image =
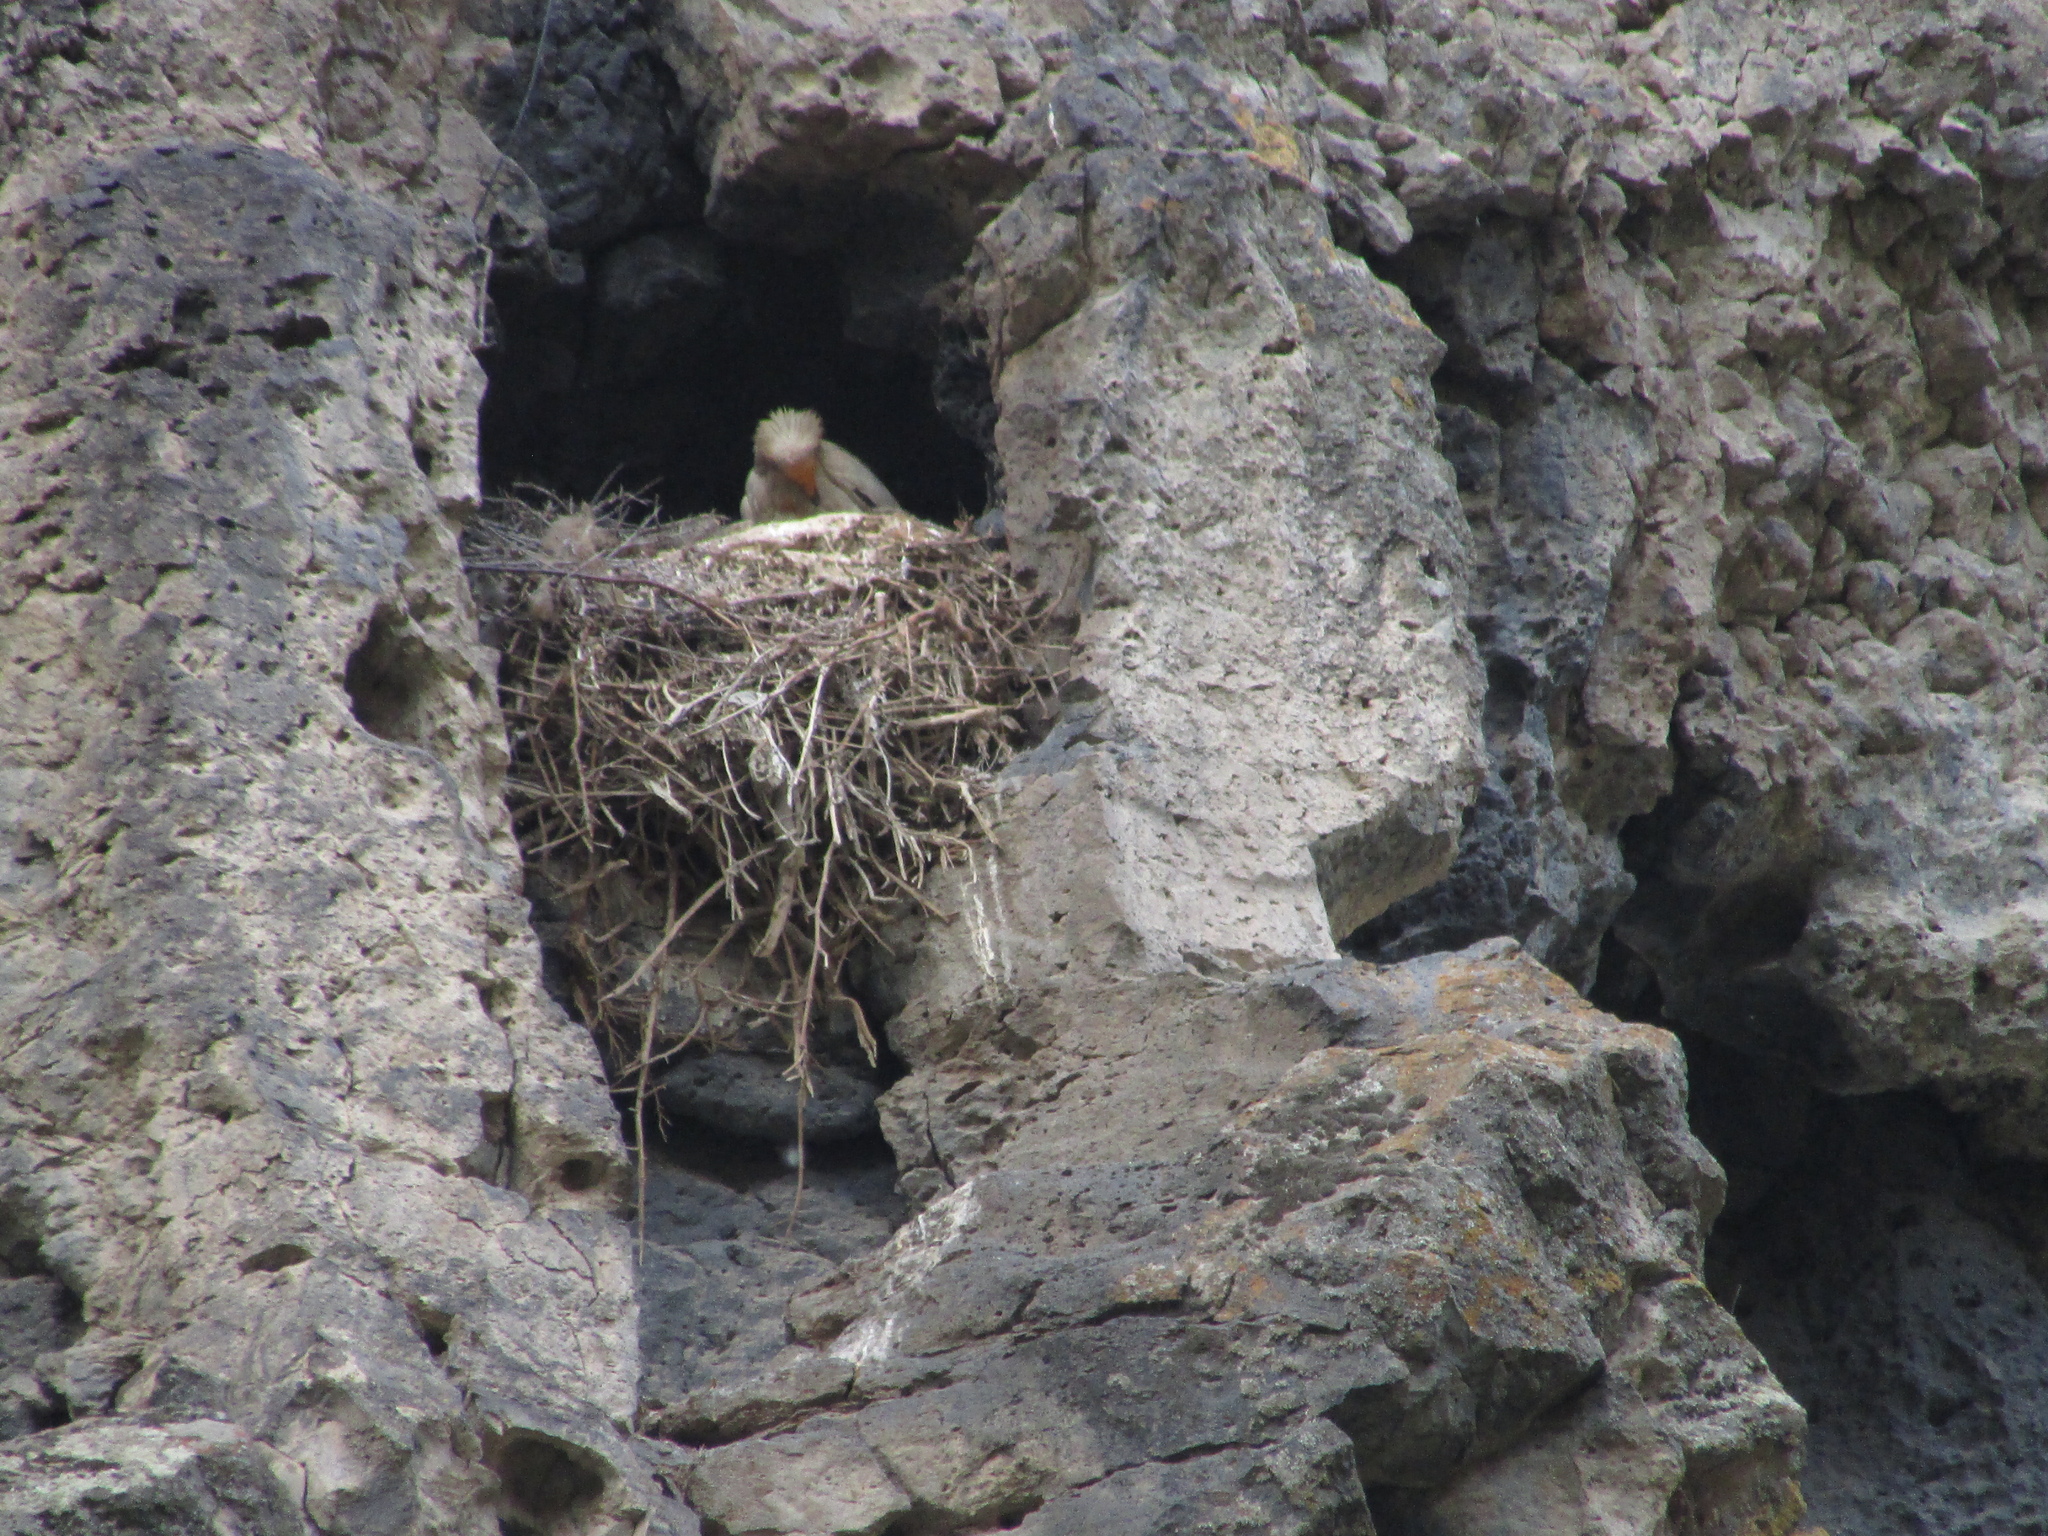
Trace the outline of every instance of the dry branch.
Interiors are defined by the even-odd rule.
[[[978,832],[982,789],[1020,743],[1053,684],[1041,651],[1041,605],[982,541],[898,515],[842,514],[726,532],[692,542],[629,526],[645,507],[616,495],[594,505],[535,496],[498,502],[467,539],[468,564],[501,629],[501,696],[514,749],[509,794],[522,845],[587,893],[622,866],[666,907],[650,946],[644,924],[572,922],[569,943],[586,967],[584,1013],[606,1044],[617,1087],[644,1096],[649,1076],[716,1018],[734,1027],[773,1023],[805,1078],[816,1024],[827,1009],[848,1008],[871,1059],[876,1043],[841,982],[848,954],[922,897],[925,873],[962,857]],[[662,999],[681,996],[687,1024],[662,1025]]]

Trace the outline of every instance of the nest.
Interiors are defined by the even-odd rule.
[[[1054,682],[1042,657],[1043,606],[984,541],[900,515],[845,513],[739,529],[710,520],[637,530],[647,508],[617,494],[595,505],[550,499],[502,501],[470,534],[466,555],[484,602],[500,622],[501,696],[513,748],[508,797],[530,866],[545,866],[568,898],[567,942],[579,959],[578,1000],[612,1062],[614,1085],[644,1103],[652,1072],[689,1043],[769,1027],[789,1049],[792,1075],[807,1085],[819,1021],[844,1018],[872,1063],[877,1043],[845,980],[848,958],[916,908],[937,915],[921,888],[930,869],[960,860],[986,828],[983,808],[992,777],[1041,719]],[[640,921],[599,896],[622,881],[639,895]]]

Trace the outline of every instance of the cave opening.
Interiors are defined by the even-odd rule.
[[[474,106],[491,137],[523,174],[494,181],[486,239],[494,253],[481,358],[488,382],[479,422],[481,473],[487,494],[527,484],[580,500],[607,488],[647,494],[662,521],[709,512],[737,515],[756,423],[780,406],[818,410],[831,438],[866,461],[911,512],[942,522],[981,513],[991,501],[989,462],[993,408],[986,370],[970,338],[941,311],[966,247],[944,208],[863,185],[800,179],[745,206],[715,205],[698,119],[665,49],[659,11],[640,0],[591,0],[572,9],[519,0],[503,9],[509,50],[481,74]]]
[[[1715,821],[1715,796],[1682,766],[1674,794],[1624,828],[1622,842],[1637,889],[1604,937],[1589,1000],[1619,1017],[1673,1029],[1686,1053],[1690,1126],[1727,1175],[1727,1202],[1707,1233],[1705,1281],[1809,1416],[1804,1492],[1818,1525],[1895,1536],[1933,1529],[1990,1532],[2039,1529],[2048,1510],[2048,1168],[1991,1152],[1972,1118],[1925,1091],[1859,1092],[1845,1028],[1786,965],[1807,929],[1815,878],[1790,849],[1782,866],[1711,889],[1671,878],[1699,821]]]
[[[967,249],[947,210],[868,188],[812,185],[775,207],[715,207],[688,112],[646,9],[631,0],[599,0],[570,17],[526,6],[509,55],[490,71],[479,107],[494,138],[527,175],[491,221],[492,263],[479,357],[487,380],[478,420],[479,474],[487,498],[596,500],[618,491],[641,498],[627,515],[659,522],[739,514],[758,422],[781,407],[816,410],[830,439],[861,459],[913,515],[1000,535],[992,386],[978,340],[958,318],[956,283]],[[785,1346],[784,1302],[834,1264],[879,1246],[908,1215],[875,1101],[906,1069],[884,1046],[874,1066],[836,1023],[818,1042],[798,1164],[789,1045],[764,1027],[713,1050],[694,1040],[657,1077],[651,1094],[615,1093],[624,1137],[637,1158],[643,1397],[675,1403],[707,1381],[760,1368]],[[593,975],[572,931],[578,903],[542,854],[529,849],[527,877],[547,989],[572,1017],[589,1023]],[[856,963],[846,985],[877,1035],[900,1005],[880,967]],[[614,1083],[625,1082],[618,1042],[595,1030]],[[626,900],[624,918],[650,915]]]
[[[831,439],[863,459],[908,511],[949,526],[981,516],[991,505],[992,395],[971,339],[943,326],[921,301],[933,284],[930,263],[855,264],[844,248],[785,249],[733,240],[711,231],[694,212],[657,227],[623,230],[603,245],[502,252],[491,279],[478,444],[486,496],[549,494],[587,502],[616,490],[639,494],[652,521],[738,515],[758,421],[779,407],[817,410]],[[909,1215],[874,1101],[904,1070],[886,1051],[871,1069],[845,1029],[827,1029],[817,1045],[798,1158],[798,1095],[787,1042],[765,1026],[714,1051],[695,1041],[655,1074],[645,1100],[628,1086],[613,1094],[625,1142],[637,1162],[634,1197],[642,1400],[678,1404],[709,1382],[762,1372],[785,1347],[787,1299],[857,1254],[876,1250]],[[526,881],[547,989],[572,1017],[590,1025],[594,975],[574,931],[580,907],[541,851],[529,849]],[[553,1529],[553,1506],[574,1497],[573,1468],[534,1467],[512,1494],[507,1531]],[[658,882],[626,881],[621,910],[652,943],[663,933]],[[614,1085],[631,1079],[630,1054],[602,1028],[593,1030]],[[679,992],[663,999],[665,1029],[693,1009]],[[868,989],[860,999],[878,1034],[889,1009]],[[876,288],[917,296],[878,313]]]
[[[1994,1532],[2037,1530],[2048,1517],[2048,1418],[2048,1169],[1986,1157],[1968,1120],[1919,1092],[1839,1096],[1815,1090],[1765,1061],[1685,1031],[1694,1128],[1728,1173],[1728,1204],[1708,1236],[1706,1280],[1810,1417],[1804,1489],[1812,1516],[1825,1528],[1897,1536],[1928,1530]]]
[[[934,306],[949,274],[922,223],[903,219],[893,244],[874,235],[886,209],[849,224],[851,244],[771,246],[724,237],[692,211],[654,229],[628,229],[602,246],[501,250],[490,280],[479,443],[481,479],[487,496],[550,494],[584,501],[631,491],[652,521],[738,515],[756,425],[771,409],[815,409],[832,439],[862,458],[910,512],[945,525],[965,525],[991,507],[993,405],[987,373],[971,338],[940,318]],[[650,1195],[649,1230],[694,1230],[670,1208],[700,1204],[687,1190],[723,1190],[706,1200],[799,1207],[794,1135],[780,1124],[796,1092],[769,1047],[707,1052],[700,1042],[683,1052],[646,1106],[625,1090],[615,1094],[627,1142],[643,1147],[659,1188]],[[819,1214],[843,1205],[894,1221],[894,1161],[873,1120],[872,1099],[903,1071],[887,1054],[872,1068],[835,1035],[822,1068],[869,1105],[862,1128],[838,1135],[813,1112],[805,1137],[804,1200]],[[527,869],[548,991],[586,1025],[591,976],[570,935],[574,903],[557,900],[550,869]],[[682,1102],[674,1079],[716,1067],[721,1089]],[[877,1032],[895,1009],[860,977],[851,983]],[[618,1044],[597,1032],[615,1082],[623,1080]]]
[[[702,226],[645,231],[601,250],[503,262],[493,273],[484,363],[488,384],[479,422],[482,478],[487,495],[533,486],[583,500],[618,489],[647,496],[661,521],[707,513],[735,516],[752,458],[752,430],[774,408],[797,407],[818,411],[832,439],[864,459],[908,510],[945,525],[971,520],[990,504],[989,431],[993,412],[986,377],[967,340],[922,317],[856,315],[856,295],[842,259],[830,251],[795,252],[723,239]]]

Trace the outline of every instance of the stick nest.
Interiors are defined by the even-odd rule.
[[[501,695],[513,749],[508,793],[523,849],[572,899],[567,938],[584,974],[575,982],[586,1019],[608,1045],[616,1087],[645,1094],[651,1070],[695,1038],[770,1024],[791,1050],[794,1075],[807,1084],[815,1024],[850,1010],[854,1033],[872,1061],[876,1041],[843,980],[848,957],[914,908],[934,911],[920,889],[929,870],[961,860],[981,832],[990,781],[1041,717],[1055,682],[1042,654],[1043,606],[983,541],[902,515],[848,513],[718,532],[715,521],[636,530],[640,504],[617,494],[593,505],[545,498],[501,501],[470,534],[466,553],[481,599],[499,622]],[[644,919],[635,923],[591,894],[623,877],[640,895]]]

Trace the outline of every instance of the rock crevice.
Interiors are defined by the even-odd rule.
[[[1970,1503],[2040,1449],[2032,1305],[2041,1141],[2048,268],[2048,29],[2027,6],[1266,2],[761,5],[705,0],[196,8],[31,6],[3,50],[0,620],[9,700],[0,724],[0,1524],[361,1533],[1136,1531],[1789,1533],[1814,1518],[1876,1531],[2031,1518],[2032,1483]],[[1072,626],[1062,712],[990,796],[993,833],[859,978],[893,1051],[797,1205],[776,1085],[744,1066],[679,1077],[634,1241],[627,1154],[590,1038],[550,997],[501,790],[510,759],[456,543],[482,488],[536,475],[575,495],[628,472],[671,514],[731,507],[754,414],[809,403],[925,515],[977,514]],[[1845,1201],[1886,1213],[1886,1239],[1820,1219]]]

